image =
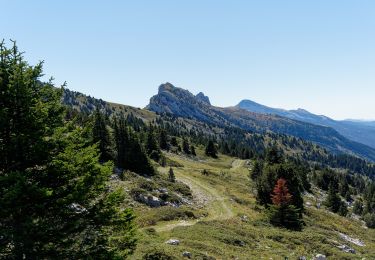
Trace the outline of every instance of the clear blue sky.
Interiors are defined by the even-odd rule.
[[[195,0],[184,1],[168,0],[98,1],[0,0],[1,13],[0,17],[1,31],[0,38],[17,40],[20,49],[26,52],[25,56],[33,65],[39,60],[45,60],[45,74],[56,78],[57,85],[67,80],[68,88],[110,101],[141,107],[145,106],[160,84],[167,81],[195,93],[202,91],[211,98],[213,104],[219,106],[235,105],[242,99],[251,99],[266,105],[290,109],[301,107],[319,114],[324,114],[337,119],[351,118],[366,119],[375,119],[375,1],[351,0],[272,0],[245,1]]]

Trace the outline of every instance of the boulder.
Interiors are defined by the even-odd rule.
[[[166,241],[166,244],[172,245],[176,245],[176,246],[180,244],[180,241],[177,239],[168,239],[170,240]]]
[[[326,260],[327,258],[325,255],[321,254],[317,254],[314,258],[314,260]]]
[[[162,202],[159,198],[155,197],[156,196],[140,194],[137,199],[140,202],[145,204],[150,207],[161,207],[163,203]]]
[[[190,252],[186,251],[185,250],[182,254],[182,256],[187,258],[190,259],[192,258],[192,254]]]
[[[355,249],[348,247],[350,246],[345,245],[341,245],[337,247],[342,250],[344,252],[349,253],[356,254],[356,253]]]

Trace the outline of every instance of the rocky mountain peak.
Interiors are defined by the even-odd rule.
[[[196,97],[197,99],[201,101],[210,105],[211,105],[210,101],[208,96],[205,96],[203,92],[201,92],[197,94]]]

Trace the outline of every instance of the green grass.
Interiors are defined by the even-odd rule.
[[[208,198],[204,207],[193,206],[176,209],[165,208],[153,209],[142,207],[136,208],[139,223],[143,227],[139,232],[139,241],[137,249],[132,259],[142,259],[143,255],[150,251],[161,251],[180,260],[184,251],[190,251],[193,255],[193,259],[208,259],[207,255],[218,259],[283,259],[287,257],[291,259],[296,259],[300,256],[305,256],[309,259],[319,253],[327,255],[331,259],[375,259],[375,231],[364,228],[360,222],[333,214],[323,209],[308,208],[304,218],[306,225],[301,233],[273,227],[268,223],[263,209],[255,203],[255,199],[252,193],[252,184],[248,178],[249,170],[249,165],[244,161],[221,155],[217,160],[205,157],[201,148],[198,150],[198,156],[194,159],[172,154],[166,155],[172,160],[184,166],[174,169],[177,179],[190,185],[194,194],[199,192]],[[359,247],[341,239],[337,232],[346,234],[352,237],[361,239],[367,246]],[[357,254],[344,253],[337,248],[337,244],[345,244],[355,249]],[[179,239],[181,244],[177,246],[168,245],[164,242],[171,238]],[[163,177],[167,175],[168,168],[160,168],[159,172]],[[247,223],[240,219],[244,214],[248,217]],[[201,174],[204,169],[210,171],[208,176]],[[186,211],[195,216],[190,218],[185,215]],[[164,221],[169,218],[173,221]]]

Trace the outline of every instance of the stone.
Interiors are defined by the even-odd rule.
[[[325,260],[328,258],[326,256],[321,254],[317,254],[314,259],[315,260]]]
[[[340,249],[344,252],[349,253],[356,254],[356,253],[355,249],[349,247],[349,246],[345,245],[338,246],[339,250]]]
[[[186,251],[185,250],[182,254],[182,256],[190,259],[192,258],[192,254],[190,252]]]
[[[162,201],[158,198],[152,195],[146,195],[142,194],[138,196],[137,200],[140,202],[145,204],[150,207],[161,207],[162,205]]]
[[[87,212],[87,209],[85,208],[81,205],[77,203],[73,203],[69,205],[68,208],[72,210],[77,214],[79,214]]]
[[[170,240],[166,241],[166,244],[172,245],[176,245],[176,246],[180,244],[180,241],[177,239],[168,239]]]

